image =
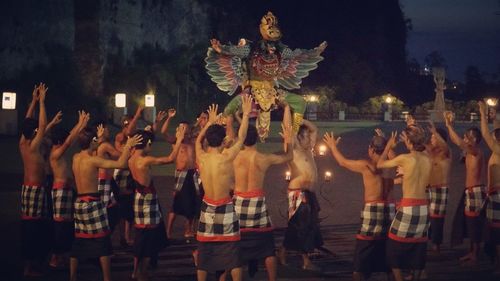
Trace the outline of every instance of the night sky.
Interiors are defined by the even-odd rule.
[[[402,8],[406,17],[411,18],[414,30],[409,32],[407,48],[410,58],[415,58],[422,64],[426,55],[435,50],[439,51],[446,60],[448,66],[447,75],[451,79],[463,81],[465,68],[469,65],[475,65],[483,72],[492,73],[500,71],[500,0],[401,0]]]

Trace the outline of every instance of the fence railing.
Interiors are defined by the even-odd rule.
[[[358,120],[387,121],[387,117],[384,112],[378,113],[354,113],[334,111],[319,111],[317,112],[306,112],[305,117],[310,120],[327,121],[336,121],[343,120],[347,121]],[[479,115],[475,113],[471,113],[469,114],[458,114],[454,117],[456,121],[479,121]],[[392,112],[390,115],[390,120],[395,121],[402,121],[406,120],[407,112]],[[421,113],[417,114],[411,114],[416,120],[423,121],[429,120],[431,114],[427,113]]]

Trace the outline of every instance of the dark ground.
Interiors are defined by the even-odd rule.
[[[359,225],[359,214],[362,204],[362,184],[361,177],[338,166],[329,155],[325,157],[317,157],[319,174],[322,175],[327,168],[333,172],[333,181],[321,184],[317,191],[321,206],[322,230],[326,248],[334,252],[335,256],[319,253],[313,257],[315,263],[322,268],[322,272],[313,272],[300,270],[301,260],[299,254],[291,253],[289,257],[289,266],[279,266],[278,273],[280,280],[351,280],[352,262],[354,247],[354,237]],[[492,274],[493,267],[483,253],[477,266],[461,266],[457,259],[467,251],[467,244],[454,248],[450,248],[449,241],[451,230],[451,219],[464,187],[464,165],[459,162],[460,152],[453,148],[453,164],[450,185],[450,194],[445,227],[445,239],[441,255],[434,255],[429,251],[427,267],[428,280],[500,280],[500,276]],[[1,281],[21,280],[22,265],[20,257],[20,235],[19,204],[21,176],[19,173],[5,172],[1,170],[0,175],[3,180],[0,184],[0,246],[2,250],[0,257]],[[195,280],[195,269],[192,261],[191,252],[195,246],[175,239],[170,246],[161,252],[157,269],[152,274],[154,280]],[[284,174],[286,169],[285,165],[271,168],[266,179],[266,189],[269,207],[273,221],[276,227],[276,246],[281,245],[283,229],[286,224],[286,203]],[[374,128],[361,126],[343,135],[340,147],[347,157],[358,158],[364,157],[369,140]],[[128,280],[132,270],[132,257],[129,249],[120,248],[116,233],[113,240],[116,252],[112,260],[113,280]],[[159,191],[162,207],[170,208],[173,178],[169,176],[157,176],[155,180],[155,185]],[[80,280],[102,280],[99,268],[91,264],[81,264],[79,271]],[[46,277],[31,280],[68,280],[70,274],[65,270],[48,273]],[[393,129],[402,129],[403,123],[385,123],[380,126],[388,133]],[[181,238],[183,221],[181,217],[176,222],[175,237]],[[259,274],[253,279],[246,276],[245,280],[267,280],[261,263]],[[385,280],[385,274],[374,274],[371,280]],[[458,125],[458,132],[463,131],[469,124]],[[4,152],[11,148],[2,147],[0,151]],[[4,161],[9,161],[11,156],[5,156]],[[396,187],[396,194],[400,194],[400,190]],[[357,126],[354,122],[352,128]]]

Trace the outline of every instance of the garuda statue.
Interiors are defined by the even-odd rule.
[[[241,94],[252,94],[255,103],[253,117],[257,116],[257,127],[260,138],[263,142],[269,133],[270,119],[270,112],[285,102],[289,104],[293,112],[293,128],[296,133],[302,121],[306,103],[303,97],[292,93],[287,90],[299,89],[303,78],[307,77],[310,71],[317,68],[317,63],[323,60],[321,54],[328,45],[324,42],[312,50],[298,49],[292,50],[280,41],[282,34],[279,28],[277,18],[269,11],[261,20],[260,27],[261,40],[255,44],[245,39],[240,39],[238,45],[222,45],[217,39],[212,39],[205,61],[207,71],[219,89],[231,96],[238,91],[239,95],[233,98],[224,109],[224,115],[228,116],[237,113],[241,104]]]

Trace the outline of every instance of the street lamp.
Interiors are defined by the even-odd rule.
[[[154,107],[155,105],[155,96],[152,94],[148,94],[146,95],[145,96],[145,107]]]
[[[384,100],[387,105],[387,109],[384,113],[384,121],[392,121],[392,103],[393,103],[395,99],[389,93],[384,99]]]
[[[290,171],[286,171],[285,174],[285,179],[286,181],[290,181],[291,179],[291,172]]]
[[[146,94],[144,97],[144,102],[145,106],[144,111],[144,120],[145,120],[152,123],[154,122],[156,114],[155,99],[155,95],[151,93],[150,94]]]
[[[498,99],[496,98],[487,98],[486,100],[486,104],[491,107],[493,107],[497,105]]]
[[[126,94],[127,93],[116,93],[115,96],[115,106],[113,110],[113,123],[116,125],[121,126],[122,117],[127,114],[126,99],[127,99]]]
[[[332,178],[332,173],[330,171],[326,171],[324,174],[324,181],[326,182],[330,182]]]
[[[488,121],[493,120],[498,120],[498,111],[496,112],[496,116],[493,115],[495,111],[492,109],[497,106],[498,100],[498,98],[486,98],[485,101],[487,105],[488,109]]]
[[[312,121],[317,120],[317,111],[318,107],[319,99],[318,95],[314,95],[310,94],[309,95],[305,95],[304,97],[306,101],[306,115],[307,119]]]
[[[326,149],[327,149],[325,145],[324,146],[323,144],[319,146],[319,154],[320,156],[324,156],[326,153]]]

